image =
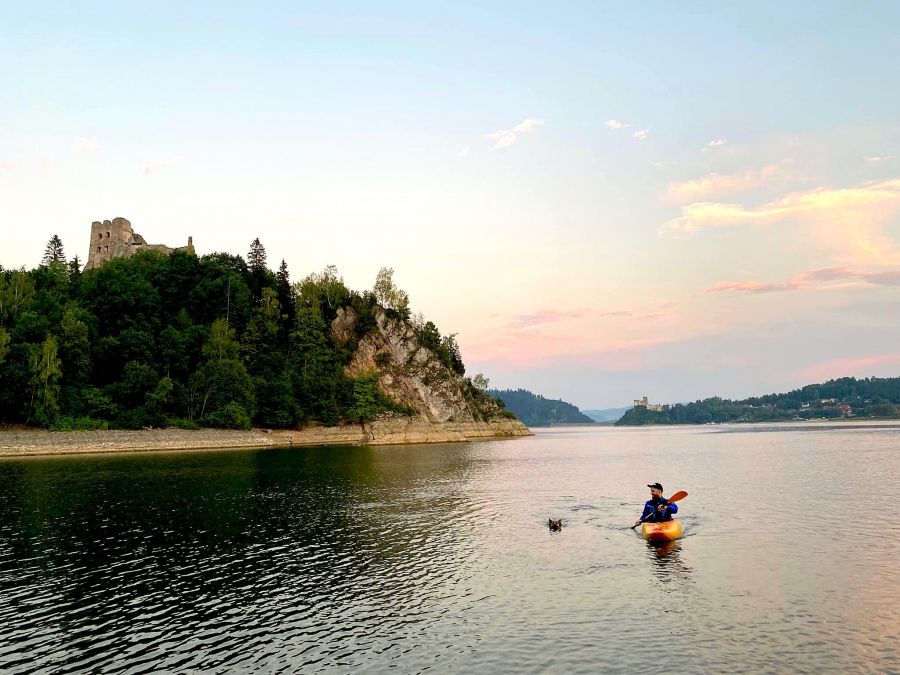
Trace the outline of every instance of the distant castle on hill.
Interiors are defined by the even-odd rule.
[[[646,408],[647,410],[659,412],[664,411],[669,409],[669,406],[666,404],[649,404],[647,396],[643,396],[642,399],[634,399],[634,408],[641,407]]]
[[[131,257],[135,252],[145,250],[153,250],[168,254],[176,251],[194,253],[192,239],[189,235],[187,246],[172,248],[165,245],[155,244],[148,244],[141,235],[133,231],[131,223],[126,218],[117,217],[112,220],[94,221],[91,227],[91,237],[88,260],[84,270],[98,268],[110,259]]]

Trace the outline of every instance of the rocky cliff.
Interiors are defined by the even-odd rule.
[[[392,317],[384,309],[376,308],[374,314],[374,325],[359,336],[358,318],[352,308],[339,309],[331,326],[332,338],[339,347],[355,343],[353,355],[345,370],[349,377],[356,378],[376,374],[379,387],[383,393],[395,402],[415,411],[416,416],[433,424],[457,423],[490,423],[504,421],[504,436],[513,428],[528,432],[525,426],[506,412],[496,401],[471,385],[465,378],[457,375],[444,365],[434,352],[420,344],[415,327],[410,322]]]

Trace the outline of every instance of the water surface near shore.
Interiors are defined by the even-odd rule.
[[[900,424],[836,426],[826,424],[622,429],[580,427],[539,430],[536,436],[499,442],[370,448],[346,447],[0,460],[0,669],[10,672],[276,672],[421,672],[559,672],[638,671],[659,663],[676,672],[786,671],[870,672],[900,670],[900,567],[900,528],[891,509],[900,485]],[[629,529],[646,497],[645,483],[659,480],[668,491],[689,490],[681,508],[687,536],[668,548],[651,548]],[[563,518],[563,532],[549,533],[546,518]]]

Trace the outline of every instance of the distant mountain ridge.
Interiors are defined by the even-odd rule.
[[[513,413],[524,423],[528,426],[547,426],[553,424],[594,424],[595,420],[585,415],[573,404],[560,400],[548,399],[524,389],[515,390],[487,390],[486,393],[500,399],[508,410]]]
[[[625,413],[631,409],[631,405],[626,407],[591,410],[581,410],[582,414],[587,416],[597,422],[614,422],[621,418]]]

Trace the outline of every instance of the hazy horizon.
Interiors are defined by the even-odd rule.
[[[900,92],[895,86],[900,5],[877,1],[738,5],[573,3],[562,9],[541,3],[485,4],[344,3],[339,7],[252,6],[206,2],[130,7],[105,3],[31,3],[6,10],[0,118],[0,190],[4,268],[37,266],[50,235],[60,235],[68,255],[86,260],[91,221],[127,217],[148,242],[180,246],[192,235],[198,255],[219,251],[246,255],[251,239],[260,238],[275,269],[284,257],[294,280],[335,263],[350,288],[371,288],[379,268],[389,265],[417,311],[457,337],[470,375],[482,371],[496,388],[522,388],[587,409],[622,407],[645,394],[654,403],[763,395],[841,376],[900,375],[900,319],[896,311],[900,279]]]

